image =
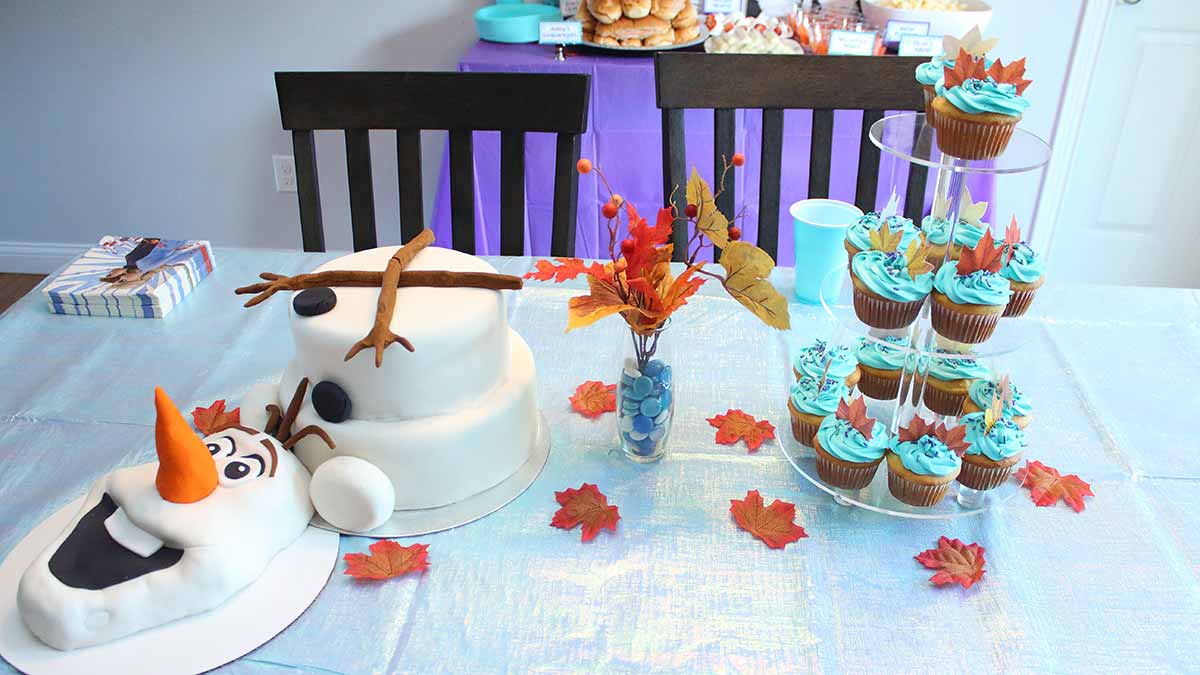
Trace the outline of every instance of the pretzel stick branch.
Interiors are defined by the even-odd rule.
[[[267,281],[238,288],[234,292],[239,295],[257,294],[245,303],[245,307],[253,307],[268,299],[278,291],[295,291],[317,287],[380,287],[383,279],[383,272],[359,271],[328,271],[319,273],[305,274],[289,277],[268,273],[259,276]],[[480,272],[412,271],[401,271],[396,282],[397,288],[414,287],[458,287],[497,290],[520,290],[523,285],[521,278],[517,276]]]
[[[363,349],[375,348],[375,364],[377,368],[381,367],[384,350],[392,343],[399,343],[410,352],[414,351],[412,344],[405,338],[394,334],[389,328],[394,313],[397,281],[402,271],[421,250],[433,243],[434,237],[431,230],[425,229],[417,236],[397,250],[389,260],[382,276],[375,319],[372,327],[366,336],[352,346],[345,356],[347,362]]]

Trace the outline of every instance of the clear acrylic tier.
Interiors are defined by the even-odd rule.
[[[1001,317],[993,334],[984,342],[968,344],[947,339],[932,328],[928,300],[915,321],[902,329],[888,330],[873,329],[858,318],[853,305],[853,287],[846,263],[830,272],[819,296],[824,310],[837,323],[831,342],[853,348],[862,341],[883,342],[905,354],[898,395],[890,400],[865,399],[869,415],[883,422],[893,435],[916,415],[953,426],[962,412],[945,415],[945,395],[926,397],[930,370],[954,360],[969,360],[987,369],[993,380],[1005,373],[1016,353],[1039,334],[1036,324],[1024,317]],[[1004,153],[993,159],[982,161],[965,160],[944,154],[937,148],[936,131],[925,123],[925,114],[903,113],[879,119],[870,129],[870,140],[887,155],[929,168],[935,183],[935,204],[940,199],[944,218],[949,224],[948,240],[954,243],[967,174],[1007,175],[1033,171],[1045,166],[1050,157],[1050,147],[1041,138],[1018,127]],[[781,428],[781,446],[784,455],[800,475],[840,503],[894,516],[923,519],[943,519],[974,515],[996,507],[1014,496],[1020,489],[1014,478],[991,490],[979,491],[954,483],[946,497],[933,507],[914,507],[899,501],[889,493],[887,461],[881,463],[870,485],[860,490],[845,490],[828,485],[817,475],[815,451],[794,439],[788,419]],[[991,224],[992,235],[1002,240],[1004,227]],[[941,263],[951,262],[952,247],[948,246]],[[1032,222],[1027,218],[1020,228],[1026,236]],[[907,345],[886,339],[891,335],[905,338]]]

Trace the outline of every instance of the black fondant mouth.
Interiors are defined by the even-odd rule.
[[[49,571],[61,582],[70,587],[91,590],[102,590],[146,574],[171,567],[179,561],[183,554],[182,550],[164,546],[149,557],[144,558],[127,549],[111,537],[104,523],[119,507],[106,492],[97,504],[84,515],[49,560]]]

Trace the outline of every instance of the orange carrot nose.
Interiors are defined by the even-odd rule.
[[[184,504],[199,501],[211,493],[218,485],[218,475],[215,463],[205,444],[190,427],[172,401],[160,387],[155,387],[155,403],[157,412],[155,436],[157,453],[160,462],[155,483],[160,496],[166,501]]]

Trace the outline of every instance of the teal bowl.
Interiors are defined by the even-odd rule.
[[[539,24],[544,21],[561,21],[562,17],[559,8],[544,5],[522,4],[501,4],[484,7],[476,11],[474,16],[479,36],[485,40],[504,43],[530,43],[539,41]]]

